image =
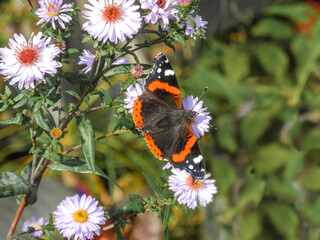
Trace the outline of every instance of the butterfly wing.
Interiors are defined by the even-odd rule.
[[[161,53],[155,57],[154,61],[154,65],[152,70],[146,79],[145,89],[153,94],[158,98],[171,106],[175,107],[182,108],[182,102],[181,95],[178,83],[175,74],[169,61],[167,57]]]
[[[154,61],[154,66],[146,80],[145,87],[145,91],[135,100],[133,108],[133,119],[139,129],[143,131],[144,137],[148,146],[151,151],[157,158],[169,160],[173,167],[188,171],[194,179],[200,180],[204,178],[204,166],[201,153],[196,138],[187,122],[187,119],[183,117],[182,101],[180,91],[176,77],[167,57],[160,53],[156,57]]]

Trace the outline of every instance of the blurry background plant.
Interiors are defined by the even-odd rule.
[[[320,238],[320,201],[319,197],[320,185],[320,131],[319,127],[320,115],[319,61],[320,51],[320,39],[319,4],[315,1],[262,1],[207,1],[202,2],[201,17],[209,22],[207,40],[196,45],[196,49],[183,49],[180,44],[174,45],[177,51],[171,58],[184,95],[201,93],[205,86],[209,87],[202,99],[213,116],[214,125],[217,129],[201,138],[200,143],[208,171],[212,173],[218,187],[218,192],[213,203],[204,208],[188,212],[188,218],[184,217],[185,209],[174,209],[168,224],[171,239],[246,239],[308,239],[315,240]],[[141,172],[143,171],[152,176],[166,177],[166,172],[158,172],[162,165],[146,148],[144,141],[136,138],[131,133],[96,142],[96,163],[121,185],[128,194],[133,193],[147,195],[150,191]],[[27,128],[14,125],[1,128],[1,171],[17,170],[17,163],[22,164],[30,159],[26,156],[31,146],[29,142],[29,133]],[[81,176],[81,191],[95,193],[106,206],[121,205],[122,195],[121,191],[109,182],[88,176]],[[86,115],[93,121],[97,137],[111,131],[116,123],[111,109],[107,111],[95,111]],[[13,10],[12,6],[17,2],[3,3],[2,8],[7,10],[1,17],[17,24],[22,22],[25,26],[30,20],[33,27],[36,21],[28,15],[19,14],[20,22],[11,16],[22,9],[29,10],[25,5]],[[151,223],[157,227],[157,220],[142,221],[133,221],[133,228],[123,234],[144,239],[143,232]],[[68,143],[73,143],[79,139],[79,134],[73,124],[67,128],[69,134],[61,142],[68,150]],[[160,50],[167,55],[173,51],[160,46],[152,48],[144,57],[150,61]],[[3,31],[1,35],[1,46],[7,45],[8,34]],[[13,112],[6,112],[1,115],[1,119],[12,117]],[[140,222],[143,226],[141,232],[136,233]],[[99,102],[91,101],[92,106],[98,106]],[[7,32],[22,32],[17,30]]]

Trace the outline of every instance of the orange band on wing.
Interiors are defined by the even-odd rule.
[[[135,123],[137,128],[143,128],[144,126],[141,114],[142,102],[141,102],[139,97],[137,97],[137,98],[134,102],[132,116],[133,114],[133,119]]]
[[[174,98],[180,98],[180,90],[177,88],[173,86],[171,86],[167,83],[164,83],[157,80],[158,81],[154,81],[149,84],[148,87],[150,91],[154,91],[158,89],[162,89],[170,93],[171,93]]]
[[[148,146],[150,150],[155,156],[156,157],[160,159],[164,159],[162,157],[162,153],[160,149],[158,148],[154,142],[154,141],[150,135],[149,134],[145,134],[144,137]]]
[[[187,138],[187,142],[185,146],[184,151],[183,149],[180,153],[174,154],[173,153],[172,158],[173,162],[180,162],[184,161],[187,155],[191,153],[191,149],[194,145],[196,142],[196,138],[193,134],[189,134]]]

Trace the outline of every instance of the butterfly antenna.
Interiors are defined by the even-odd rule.
[[[208,88],[207,86],[206,86],[202,93],[199,97],[197,103],[193,106],[192,110],[194,110],[195,106],[199,103],[204,94]]]

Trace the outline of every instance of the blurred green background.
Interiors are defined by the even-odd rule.
[[[177,43],[175,53],[161,45],[140,53],[144,63],[152,63],[152,58],[160,51],[168,56],[175,70],[184,98],[188,95],[199,96],[207,85],[207,90],[202,99],[213,117],[211,131],[199,141],[205,160],[207,170],[216,180],[218,192],[213,202],[207,207],[191,211],[176,209],[171,217],[169,226],[171,239],[260,240],[271,240],[320,239],[320,81],[320,3],[316,1],[299,1],[203,0],[200,15],[208,21],[207,40],[198,41],[195,47],[184,48]],[[137,193],[144,196],[151,193],[141,173],[146,172],[157,179],[168,176],[169,172],[159,170],[164,164],[155,158],[147,148],[144,140],[129,133],[99,141],[97,145],[96,161],[128,194]],[[0,171],[19,171],[23,163],[31,160],[27,153],[31,146],[28,129],[18,126],[0,127]],[[0,44],[3,48],[15,32],[29,36],[32,31],[38,31],[35,17],[31,14],[29,5],[16,0],[0,2]],[[102,203],[112,208],[122,205],[124,197],[113,185],[95,176],[48,172],[46,176],[60,179],[66,186],[75,188],[79,191],[94,194]],[[156,217],[145,215],[137,218],[125,233],[126,239],[162,239],[161,226]],[[116,122],[113,118],[114,109],[97,111],[87,114],[94,125],[97,137],[111,132]],[[68,136],[61,141],[67,149],[80,143],[79,133],[70,126]],[[68,47],[84,47],[75,36],[74,42],[67,42]],[[110,81],[115,86],[109,91],[118,92],[117,80],[124,78],[118,77]],[[10,111],[0,115],[1,120],[10,117]],[[108,233],[101,239],[114,239],[113,233]],[[78,58],[75,56],[72,68],[77,69]],[[39,195],[46,193],[44,189],[39,191]],[[77,1],[82,10],[83,2]],[[68,89],[71,85],[65,84],[64,89]],[[65,103],[74,100],[65,98]],[[100,87],[108,87],[104,82]],[[98,99],[93,105],[99,105]]]

